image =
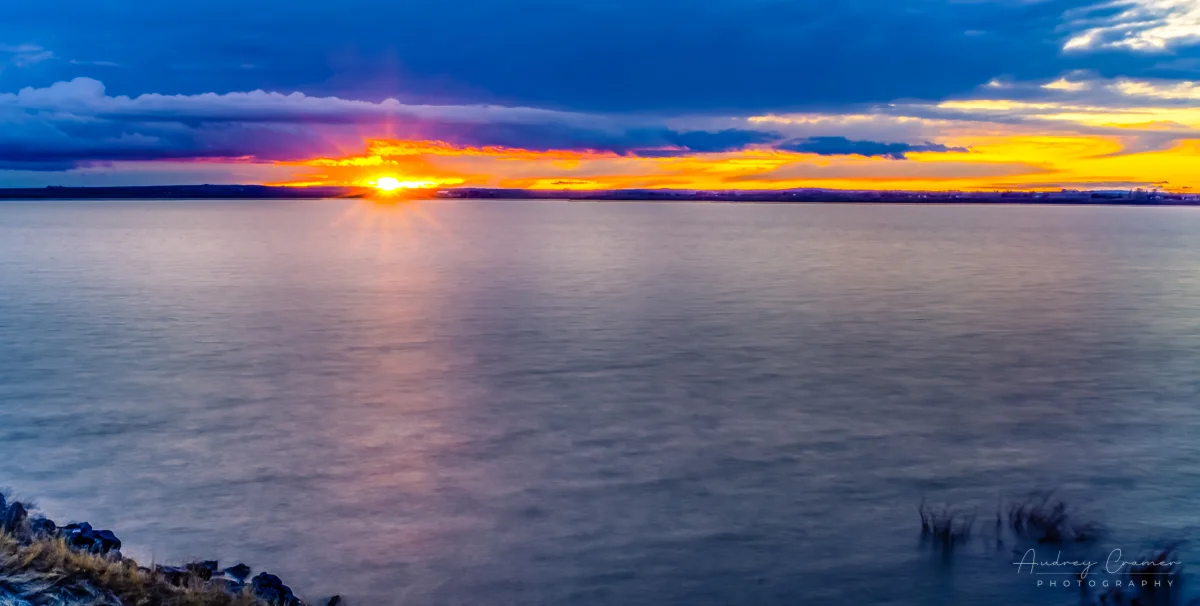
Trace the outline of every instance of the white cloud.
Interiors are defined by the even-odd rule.
[[[1064,50],[1078,51],[1108,48],[1121,48],[1137,51],[1164,51],[1178,45],[1200,42],[1200,0],[1108,0],[1068,14],[1066,28],[1073,33],[1064,45]]]
[[[1195,99],[1200,100],[1200,84],[1190,81],[1172,82],[1159,82],[1140,80],[1121,79],[1112,84],[1109,88],[1126,96],[1141,97],[1169,100],[1186,100]]]
[[[1052,82],[1042,85],[1042,88],[1052,90],[1058,90],[1070,92],[1077,92],[1087,90],[1090,86],[1088,82],[1071,81],[1064,78],[1060,78]]]
[[[69,64],[75,65],[105,67],[121,67],[121,65],[115,62],[107,61],[96,61],[78,60],[72,59]]]
[[[7,66],[14,66],[20,68],[24,68],[54,58],[53,52],[35,44],[22,44],[18,45],[0,45],[0,68]]]
[[[288,94],[258,90],[223,94],[167,95],[153,93],[132,97],[107,95],[104,84],[96,79],[82,77],[41,88],[26,87],[15,93],[0,93],[0,107],[11,106],[27,110],[62,111],[110,117],[134,117],[143,120],[214,122],[347,123],[390,122],[398,118],[466,123],[542,124],[547,123],[599,126],[603,120],[593,115],[533,108],[480,105],[410,105],[391,99],[375,102],[328,97],[315,97],[296,92]]]

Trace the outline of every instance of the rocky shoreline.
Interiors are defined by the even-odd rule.
[[[214,560],[192,562],[181,566],[156,565],[148,568],[121,554],[122,543],[113,531],[97,529],[87,522],[71,523],[61,527],[25,503],[9,500],[0,493],[0,606],[311,606],[317,603],[302,601],[278,576],[265,572],[254,575],[250,567],[241,563],[223,568]],[[341,606],[345,603],[339,595],[320,602],[326,606]]]

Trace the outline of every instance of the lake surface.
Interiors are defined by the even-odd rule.
[[[1069,503],[1109,527],[1102,544],[1078,548],[1102,559],[1116,546],[1132,553],[1163,540],[1200,536],[1200,208],[993,207],[442,201],[387,205],[355,201],[49,202],[0,204],[0,481],[60,522],[79,518],[118,532],[129,555],[161,562],[214,557],[272,571],[310,599],[341,592],[359,604],[923,604],[1080,604],[1080,590],[1042,587],[1015,570],[1013,548],[982,537],[947,558],[921,545],[916,507],[922,498],[979,508],[987,531],[998,500],[1055,486]],[[1200,570],[1200,545],[1181,559]]]

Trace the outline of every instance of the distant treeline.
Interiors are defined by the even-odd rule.
[[[74,199],[279,199],[314,199],[344,197],[362,197],[367,191],[361,188],[333,187],[286,187],[251,185],[178,185],[171,186],[89,187],[8,188],[0,190],[0,199],[36,200],[41,199],[67,200]]]
[[[454,188],[435,190],[415,190],[404,192],[407,198],[494,199],[548,199],[593,200],[817,203],[1032,204],[1183,205],[1200,205],[1200,195],[1141,190],[1066,190],[1050,192],[1027,192],[1017,191],[995,192],[863,191],[810,189],[744,191],[740,190],[709,191],[661,189],[643,190],[538,190],[482,188]],[[374,189],[354,187],[284,187],[253,185],[180,185],[176,186],[0,188],[0,199],[17,200],[127,199],[288,199],[367,198],[376,194]]]
[[[659,189],[652,190],[544,190],[457,188],[438,192],[438,197],[472,199],[561,199],[584,200],[677,201],[773,202],[788,203],[844,203],[989,204],[1069,204],[1200,205],[1200,195],[1140,190],[1109,191],[1068,190],[1052,192],[1031,192],[1015,191],[997,192],[859,191],[810,189],[788,190],[741,190],[707,191]]]

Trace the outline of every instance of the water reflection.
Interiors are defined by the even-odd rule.
[[[1004,557],[979,548],[947,565],[917,548],[916,504],[921,495],[990,509],[1000,494],[1057,484],[1069,498],[1106,515],[1117,542],[1192,535],[1195,477],[1200,320],[1196,319],[1199,214],[1190,209],[882,207],[430,201],[383,206],[342,199],[320,202],[39,203],[3,205],[0,221],[0,444],[0,477],[58,517],[80,516],[117,530],[138,556],[168,559],[217,556],[269,567],[312,596],[340,592],[370,603],[951,603],[958,604],[1065,603],[1016,579]]]

